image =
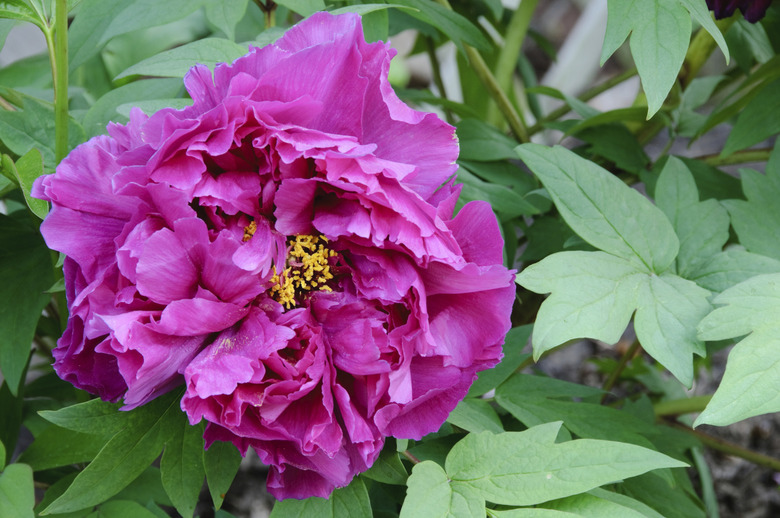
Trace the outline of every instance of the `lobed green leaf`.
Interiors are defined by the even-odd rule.
[[[470,486],[488,501],[508,505],[532,505],[581,493],[605,484],[665,467],[681,467],[685,464],[652,450],[629,444],[588,439],[582,439],[555,444],[561,422],[539,425],[523,432],[507,432],[496,435],[489,432],[470,434],[454,446],[447,457],[445,470],[452,482]]]
[[[453,518],[485,516],[485,501],[477,492],[468,485],[451,482],[443,468],[434,462],[430,461],[424,461],[414,466],[408,481],[407,495],[401,510],[400,518]]]
[[[757,415],[780,411],[780,393],[777,389],[777,381],[780,377],[780,273],[756,276],[726,290],[714,299],[715,304],[724,305],[714,310],[702,320],[698,328],[700,338],[704,340],[719,340],[747,335],[730,352],[723,378],[711,401],[695,421],[694,425],[707,424],[724,426]]]
[[[608,23],[601,58],[602,65],[617,49],[630,34],[630,47],[648,102],[647,119],[651,117],[659,110],[675,82],[688,48],[692,25],[690,16],[679,0],[609,0],[608,5]],[[697,9],[698,16],[703,14]]]
[[[548,148],[537,144],[524,144],[515,149],[518,155],[541,181],[552,197],[555,204],[564,219],[577,234],[590,244],[606,252],[627,260],[648,271],[661,273],[671,265],[679,249],[679,242],[670,223],[660,210],[639,193],[599,166],[561,147]]]

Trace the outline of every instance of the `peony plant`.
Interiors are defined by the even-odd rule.
[[[494,213],[485,201],[470,201],[453,217],[459,190],[453,183],[458,149],[453,127],[431,114],[414,111],[397,99],[386,78],[393,51],[385,43],[365,43],[358,14],[317,13],[286,32],[278,41],[213,70],[198,64],[184,78],[193,106],[182,109],[164,108],[150,117],[134,108],[126,125],[110,124],[107,136],[97,136],[70,152],[53,175],[39,176],[31,195],[51,202],[53,208],[40,227],[47,246],[63,254],[69,321],[54,351],[54,369],[61,378],[107,401],[123,400],[123,410],[130,410],[184,384],[181,406],[193,426],[204,419],[206,448],[217,440],[231,442],[244,454],[252,447],[271,469],[267,489],[278,498],[325,497],[374,464],[387,436],[415,439],[436,431],[467,392],[477,372],[498,364],[515,294],[514,276],[502,263],[503,242]]]

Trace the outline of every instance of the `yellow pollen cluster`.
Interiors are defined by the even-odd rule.
[[[273,284],[270,293],[273,298],[289,309],[296,305],[296,297],[313,290],[322,291],[333,291],[326,283],[333,278],[328,259],[337,255],[335,251],[329,249],[324,245],[329,241],[323,236],[302,235],[291,237],[288,242],[287,266],[280,277],[274,266],[274,275],[271,280]]]
[[[257,224],[253,219],[244,229],[242,241],[245,242],[249,241],[254,234],[257,229]]]

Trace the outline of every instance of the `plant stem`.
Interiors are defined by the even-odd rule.
[[[265,16],[265,28],[268,29],[275,26],[275,13],[276,5],[273,0],[268,0],[265,2],[262,0],[254,0],[255,4],[261,9]]]
[[[578,99],[584,102],[589,100],[638,74],[637,69],[633,68],[620,74],[609,79],[580,95]],[[532,126],[528,133],[532,135],[544,129],[543,125],[547,122],[555,120],[570,112],[571,108],[567,104],[551,112],[545,117]]]
[[[658,402],[654,406],[654,412],[657,417],[670,416],[674,416],[692,413],[702,412],[711,399],[712,395],[705,395],[688,398]]]
[[[748,149],[735,152],[725,157],[721,158],[719,153],[695,157],[695,159],[700,160],[709,165],[716,167],[726,165],[732,165],[755,162],[763,162],[767,161],[772,151],[772,148],[763,148],[759,149]]]
[[[714,437],[705,433],[674,421],[663,421],[669,426],[677,429],[695,437],[701,441],[701,443],[710,448],[724,453],[744,459],[755,464],[769,468],[775,471],[780,471],[780,459],[768,456],[748,449],[728,441]]]
[[[520,115],[515,109],[504,92],[499,86],[482,57],[477,50],[470,46],[464,44],[465,51],[471,65],[479,78],[497,105],[499,110],[503,115],[516,138],[522,143],[529,142],[528,131]]]
[[[68,21],[67,0],[56,0],[55,12],[54,41],[52,46],[51,31],[46,34],[52,66],[54,85],[55,135],[55,159],[57,164],[68,154],[68,46],[67,35]]]
[[[521,116],[514,107],[492,73],[482,57],[476,49],[466,44],[463,45],[467,57],[473,69],[497,105],[499,110],[507,121],[515,137],[521,142],[529,142],[527,129]],[[434,0],[439,4],[451,10],[453,9],[447,0]]]
[[[636,354],[640,346],[639,340],[635,340],[632,344],[621,357],[618,364],[608,377],[603,386],[604,394],[602,395],[601,402],[603,403],[609,392],[615,384],[628,363]]]
[[[533,14],[539,0],[523,0],[513,14],[507,27],[504,44],[499,52],[495,69],[495,75],[497,83],[508,96],[511,91],[514,73],[525,37]],[[488,113],[488,121],[495,125],[499,123],[500,114],[498,112],[496,105],[491,104]]]
[[[681,84],[683,88],[689,84],[696,76],[701,68],[707,60],[714,50],[717,44],[710,34],[705,29],[700,28],[694,37],[687,51],[682,68],[678,76]],[[736,17],[731,17],[715,22],[721,32],[725,33],[729,27],[733,24]]]
[[[407,450],[404,450],[401,454],[413,463],[418,465],[421,461]]]
[[[8,111],[16,111],[16,108],[5,99],[4,98],[0,96],[0,108],[1,108]]]
[[[447,96],[444,83],[441,74],[440,66],[435,51],[435,43],[432,37],[426,36],[424,38],[426,49],[432,69],[434,83],[436,86],[442,99],[447,100]],[[445,115],[448,123],[453,124],[454,120],[453,115],[450,109],[444,108]]]

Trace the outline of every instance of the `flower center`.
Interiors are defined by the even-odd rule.
[[[244,229],[242,241],[245,242],[249,241],[256,231],[257,229],[257,224],[253,219]]]
[[[326,247],[328,240],[323,236],[301,235],[288,238],[288,249],[285,269],[280,276],[274,266],[274,275],[271,280],[273,284],[269,294],[287,309],[294,307],[305,294],[311,291],[332,291],[328,283],[334,276],[330,269],[329,258],[336,256],[336,252]]]

